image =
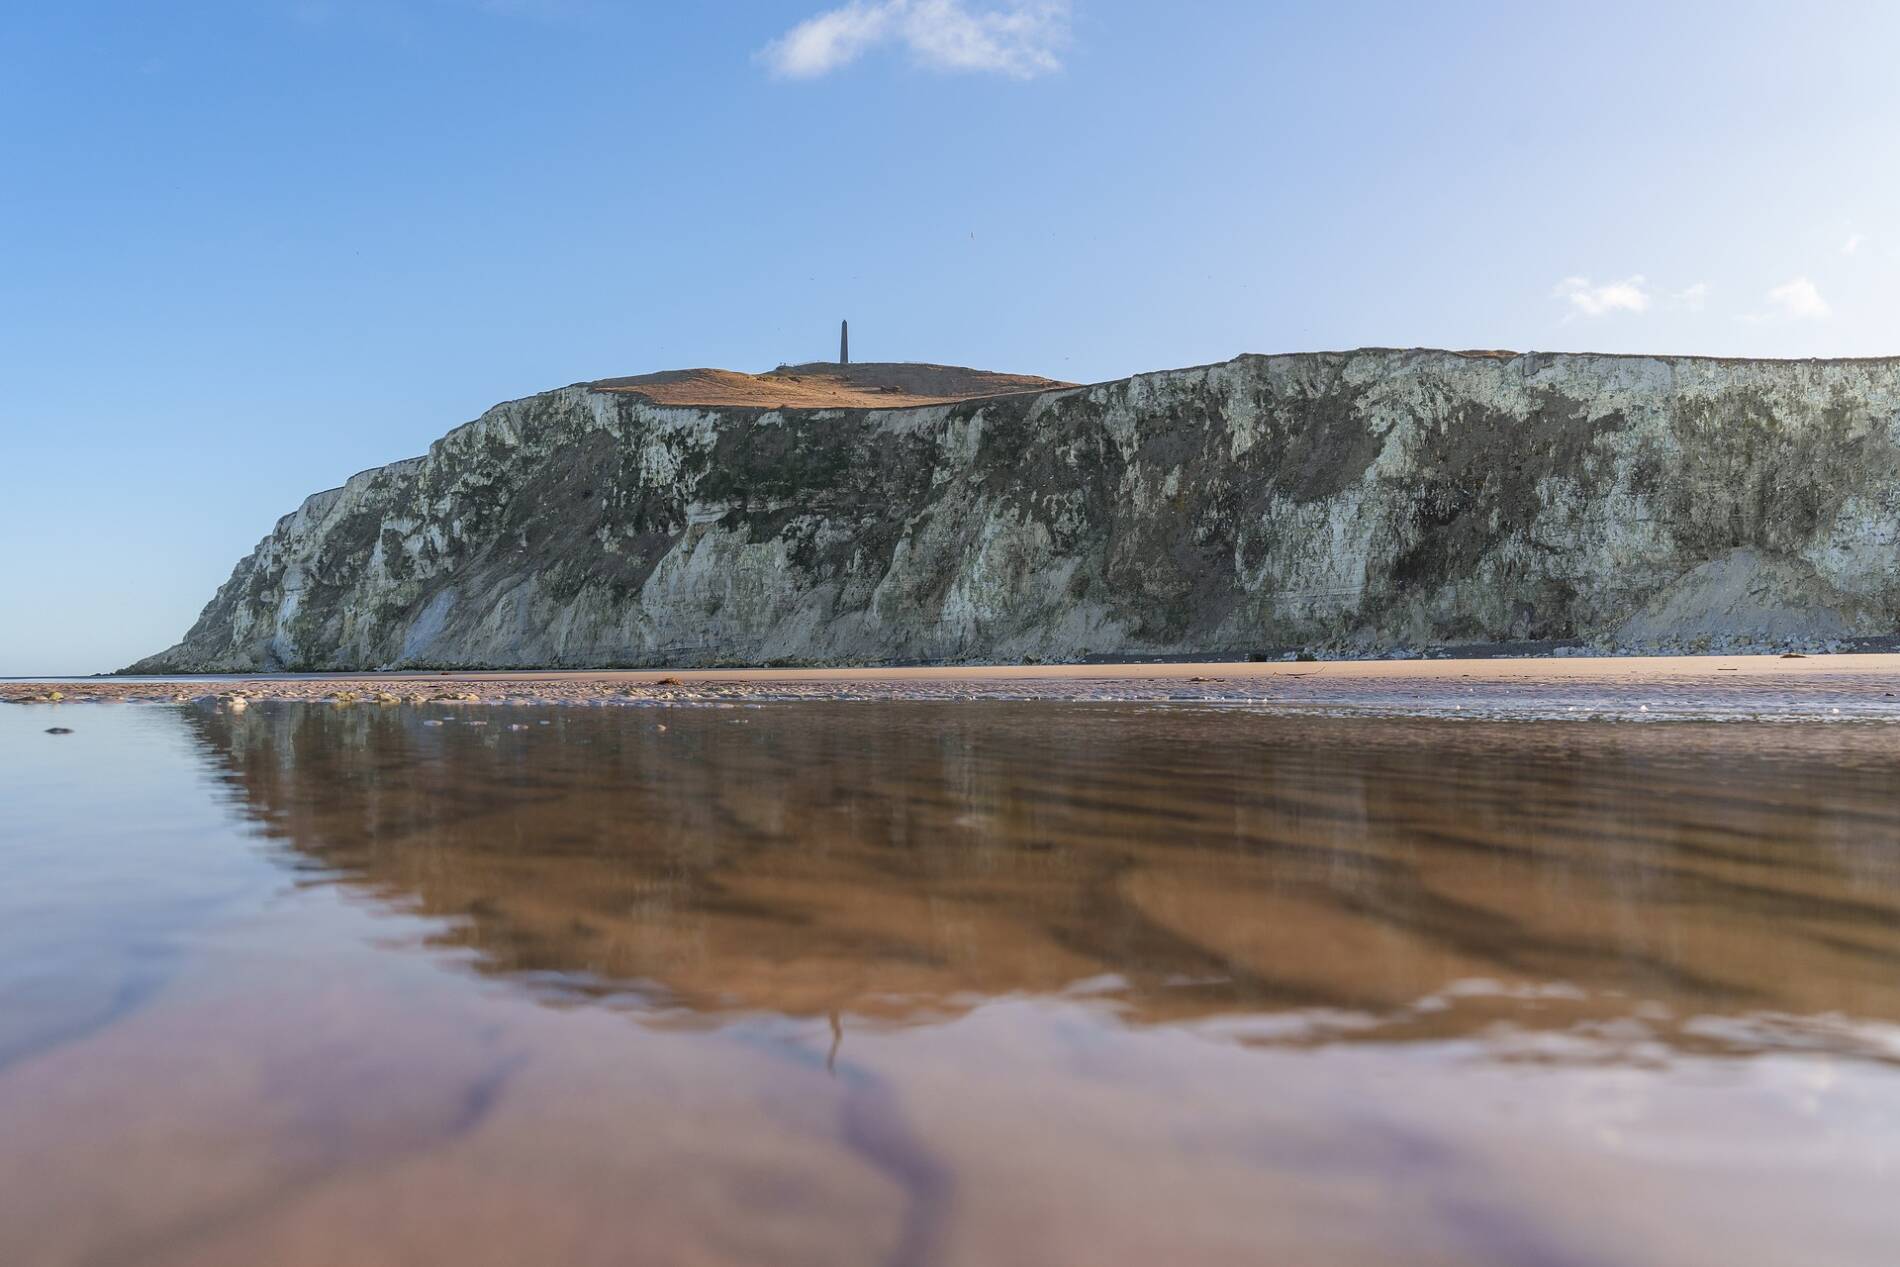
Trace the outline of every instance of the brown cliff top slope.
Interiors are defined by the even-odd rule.
[[[1074,385],[1046,378],[924,363],[811,363],[755,374],[708,368],[676,370],[592,382],[594,390],[637,395],[660,405],[777,408],[895,408],[1062,388]]]

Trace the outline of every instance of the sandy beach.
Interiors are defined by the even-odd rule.
[[[1288,712],[1541,719],[1714,720],[1900,720],[1900,654],[1860,654],[1227,663],[1160,663],[669,671],[591,670],[215,676],[0,681],[0,702],[78,702],[208,703],[242,707],[265,701],[323,702],[338,705],[416,705],[549,704],[679,706],[757,704],[788,701],[992,700],[1240,705]]]

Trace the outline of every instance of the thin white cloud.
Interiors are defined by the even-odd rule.
[[[1024,80],[1061,69],[1060,54],[1070,38],[1070,5],[1067,0],[1008,0],[973,10],[962,0],[855,0],[801,22],[760,50],[756,57],[778,76],[797,79],[817,78],[849,64],[873,49],[888,45],[901,46],[920,64],[937,70],[996,73]]]
[[[1641,274],[1595,286],[1588,278],[1577,276],[1565,278],[1553,289],[1553,296],[1567,300],[1573,316],[1599,317],[1618,312],[1642,313],[1650,308],[1653,299]]]
[[[1705,309],[1709,288],[1706,282],[1697,282],[1682,290],[1671,295],[1670,299],[1673,304],[1693,312],[1699,312]]]
[[[1831,310],[1813,282],[1803,275],[1767,291],[1767,299],[1783,318],[1796,320],[1824,319],[1830,315]]]
[[[1841,253],[1845,255],[1853,255],[1866,241],[1865,235],[1858,233],[1851,233],[1841,247]]]

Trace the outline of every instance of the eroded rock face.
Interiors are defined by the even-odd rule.
[[[1900,360],[1814,362],[1368,350],[1241,359],[1085,387],[901,410],[785,410],[668,407],[582,385],[500,405],[436,443],[426,456],[366,472],[305,502],[243,559],[182,642],[130,671],[834,663],[1234,653],[1301,645],[1365,652],[1436,644],[1569,639],[1654,646],[1890,635],[1900,627]]]

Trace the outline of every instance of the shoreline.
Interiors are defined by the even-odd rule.
[[[1188,661],[1110,664],[688,670],[564,670],[218,675],[0,680],[0,703],[130,702],[242,707],[265,702],[389,705],[723,706],[809,701],[903,702],[1004,700],[1023,702],[1244,705],[1274,712],[1543,720],[1900,720],[1900,653],[1812,654],[1217,662]]]

